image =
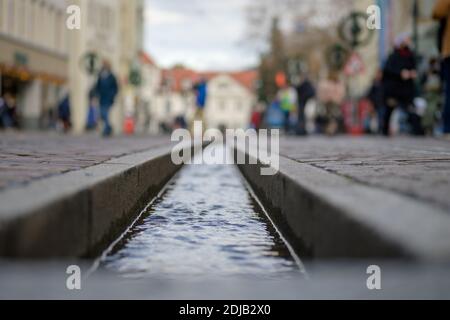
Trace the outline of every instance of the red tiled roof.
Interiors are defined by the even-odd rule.
[[[162,79],[165,83],[165,81],[170,81],[171,86],[171,90],[178,91],[182,90],[183,81],[190,81],[192,84],[200,80],[201,74],[193,70],[179,67],[174,67],[176,68],[162,70]]]
[[[154,60],[149,54],[144,51],[140,51],[139,55],[142,62],[142,63],[147,64],[154,66],[156,66],[156,64]]]
[[[259,76],[258,71],[254,70],[247,70],[249,71],[235,72],[230,74],[234,79],[246,88],[251,91],[255,91],[255,83],[257,80]]]
[[[166,80],[166,81],[170,79],[172,86],[171,90],[177,91],[181,91],[182,87],[182,83],[187,80],[193,83],[198,82],[202,78],[209,80],[217,76],[222,74],[230,76],[240,84],[250,91],[254,90],[255,81],[258,79],[258,73],[256,70],[252,70],[236,72],[198,72],[194,70],[180,67],[177,67],[172,69],[162,71],[162,75],[163,81]]]

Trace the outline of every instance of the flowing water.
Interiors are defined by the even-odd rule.
[[[102,267],[125,276],[136,277],[203,275],[239,275],[243,274],[279,277],[283,275],[296,274],[301,271],[298,264],[279,235],[250,194],[242,177],[237,168],[231,165],[205,165],[186,165],[168,187],[161,197],[156,200],[102,261]]]

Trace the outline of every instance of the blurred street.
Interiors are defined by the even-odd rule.
[[[70,297],[62,281],[61,287],[46,284],[83,266],[83,278],[92,280],[93,290],[79,296],[142,298],[133,289],[154,298],[211,297],[198,292],[201,281],[220,285],[213,297],[306,298],[310,297],[389,298],[449,298],[450,215],[450,0],[195,0],[0,0],[0,298],[39,297],[40,288],[51,287],[42,297]],[[382,282],[389,291],[377,296],[385,269],[387,276]],[[287,287],[287,291],[277,295],[269,286],[274,278],[274,288]],[[141,287],[146,283],[161,285],[162,291]],[[138,284],[125,277],[146,279]],[[319,277],[308,282],[313,273]],[[340,287],[350,290],[339,294]]]
[[[278,128],[291,135],[321,134],[382,135],[446,136],[450,130],[448,123],[448,65],[445,26],[445,1],[405,0],[398,1],[382,0],[324,0],[312,2],[235,0],[226,4],[206,1],[187,5],[181,1],[141,0],[100,2],[42,0],[46,5],[41,8],[28,0],[20,2],[5,0],[0,3],[0,130],[47,131],[63,134],[94,132],[106,136],[125,134],[167,134],[178,128],[189,128],[194,120],[204,121],[205,127],[219,129]],[[48,17],[49,24],[40,29],[38,16]]]

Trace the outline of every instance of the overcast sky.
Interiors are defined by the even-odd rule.
[[[165,67],[171,66],[177,63],[181,63],[193,68],[204,70],[237,70],[256,65],[257,55],[242,46],[239,42],[244,38],[245,28],[245,15],[244,8],[248,0],[146,0],[145,21],[145,48],[155,59],[157,63]]]

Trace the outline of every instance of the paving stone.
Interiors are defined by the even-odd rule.
[[[389,190],[434,204],[450,212],[450,141],[427,138],[408,138],[404,137],[392,139],[373,137],[352,138],[346,137],[329,138],[321,137],[313,137],[303,139],[285,138],[281,140],[280,154],[298,162],[306,163],[335,174],[349,178],[363,184]]]
[[[95,135],[77,136],[62,136],[54,134],[36,133],[1,133],[0,138],[0,191],[12,187],[50,176],[90,167],[108,161],[108,160],[166,144],[168,137],[117,137],[109,139],[103,139]]]

